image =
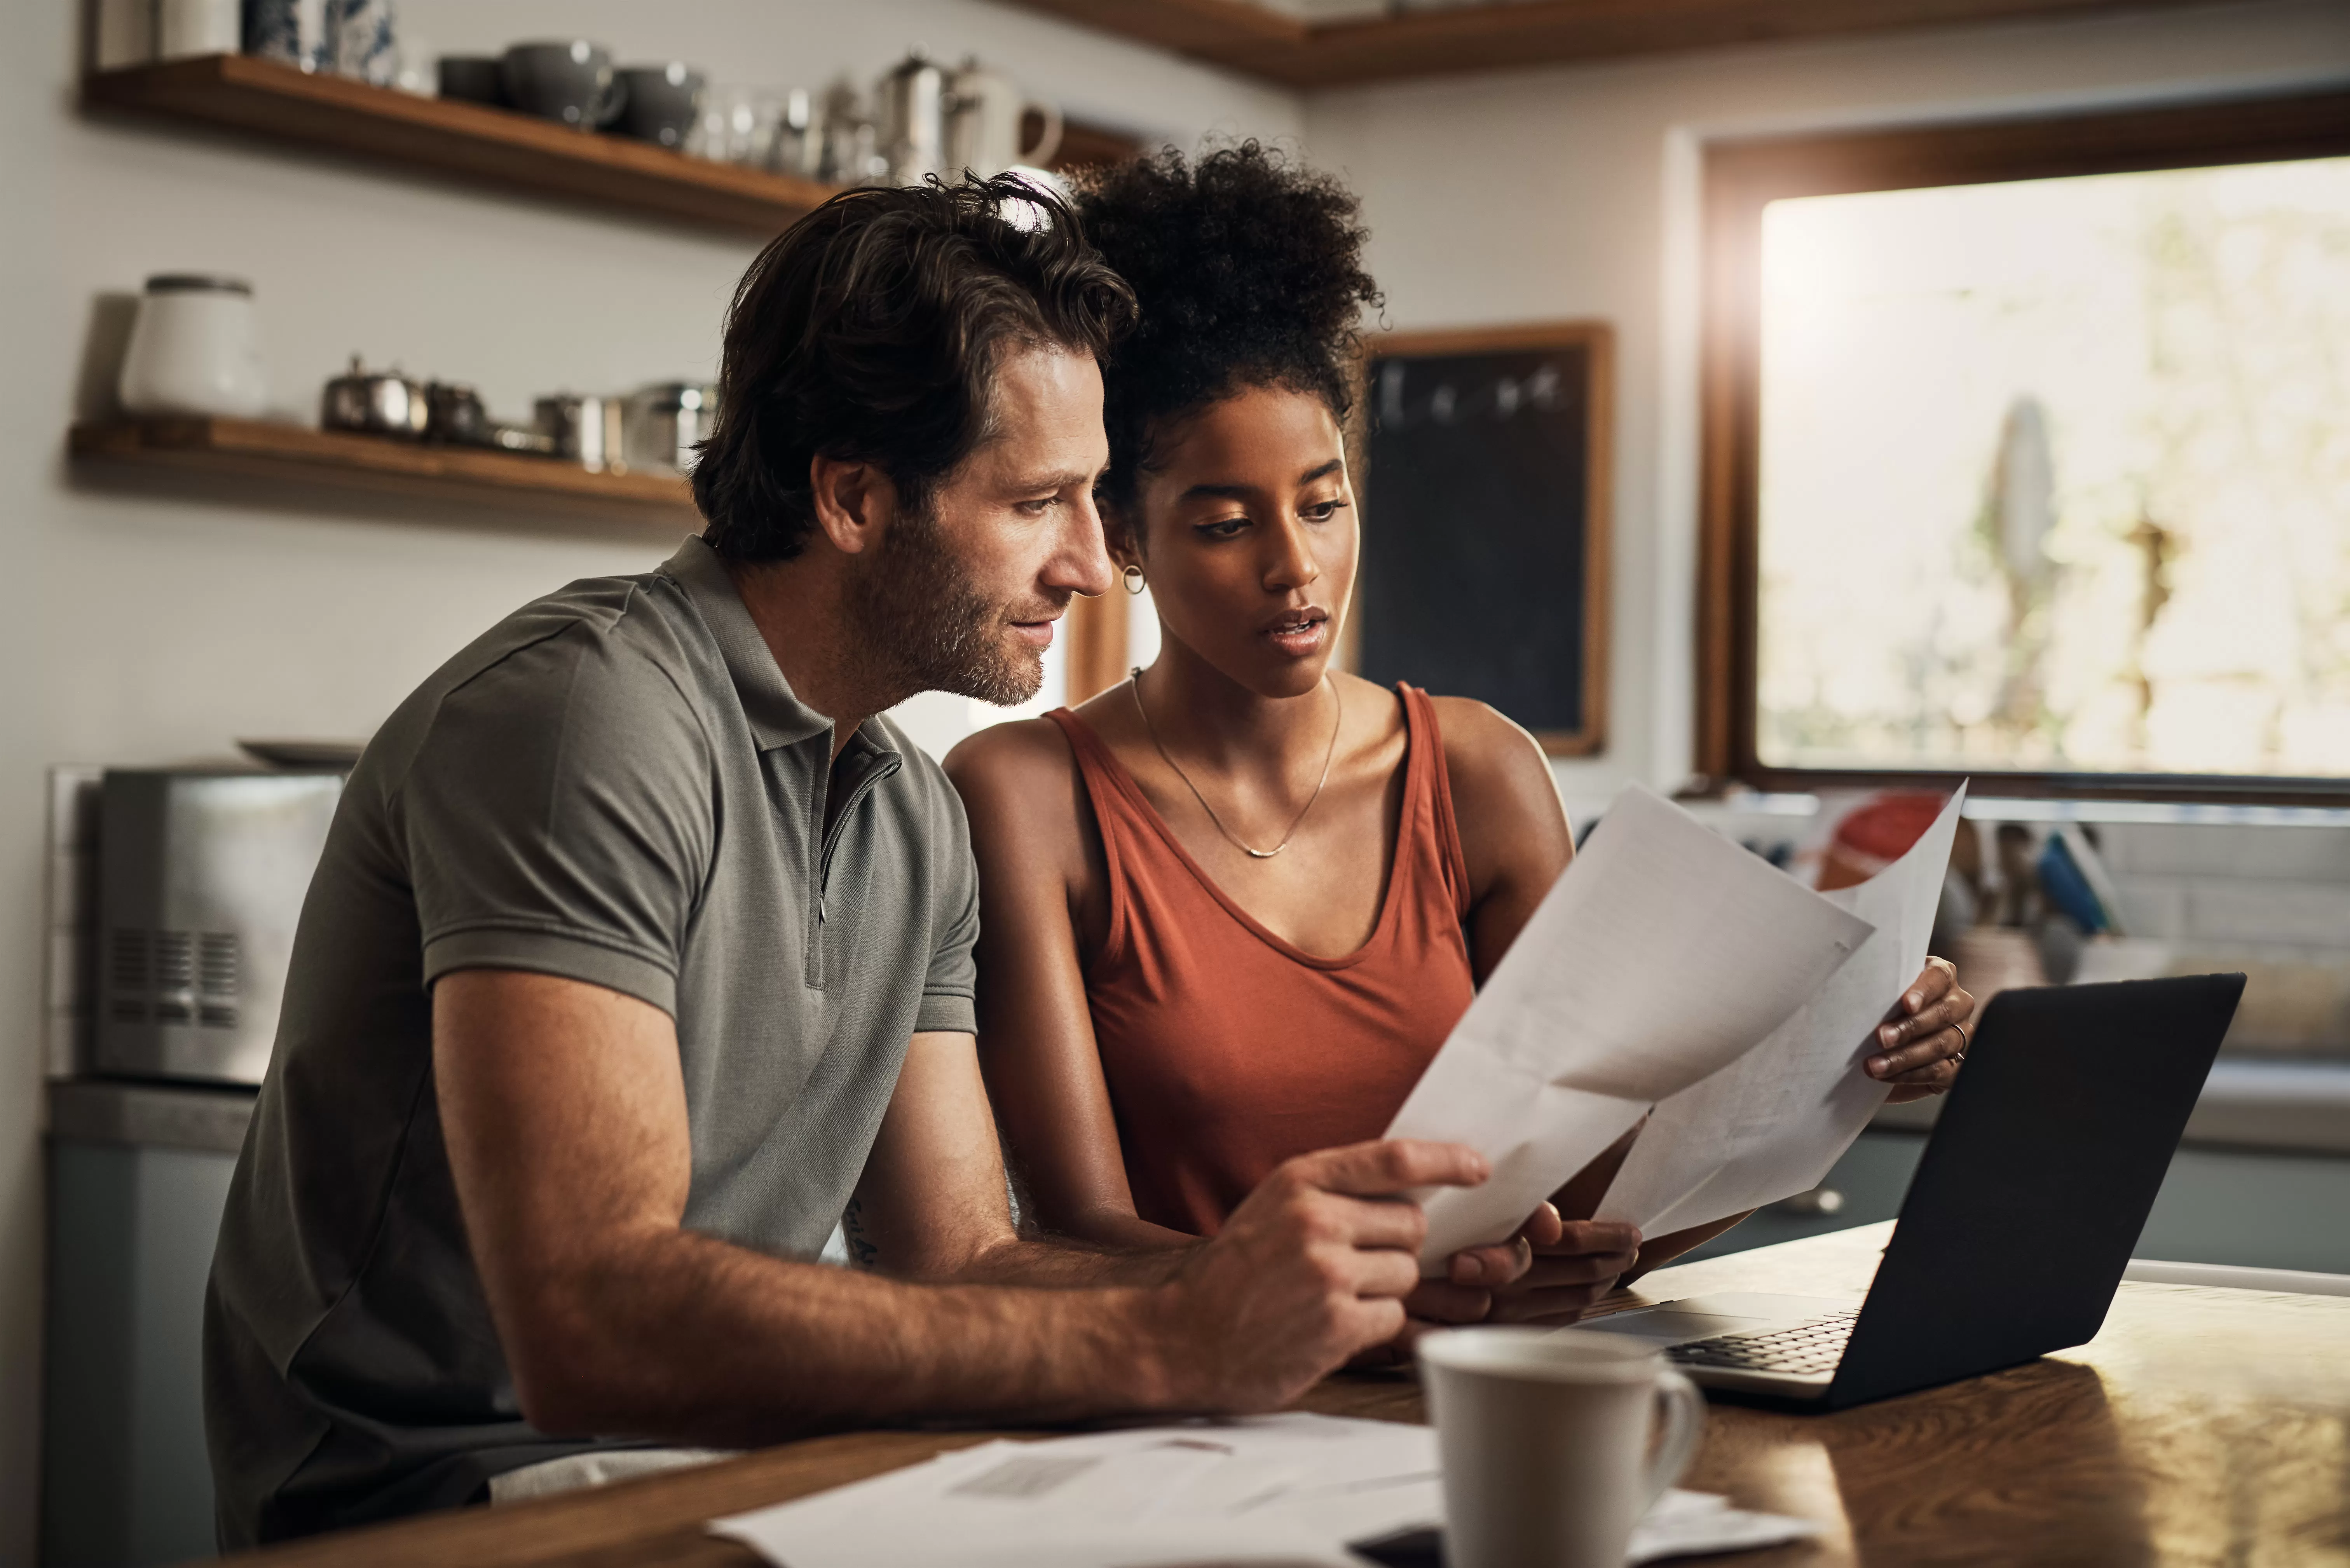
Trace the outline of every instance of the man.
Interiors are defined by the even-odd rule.
[[[720,422],[694,478],[708,530],[650,575],[579,582],[509,617],[433,675],[383,726],[352,776],[301,919],[278,1043],[224,1217],[206,1313],[207,1411],[224,1544],[243,1544],[479,1499],[494,1478],[619,1440],[738,1446],[863,1420],[1267,1409],[1402,1326],[1422,1222],[1409,1189],[1482,1179],[1482,1161],[1455,1147],[1374,1143],[1293,1161],[1197,1250],[1128,1258],[1020,1234],[972,1044],[975,878],[958,799],[935,765],[878,714],[927,687],[1011,702],[1034,692],[1056,617],[1110,581],[1091,492],[1106,460],[1097,362],[1128,324],[1132,300],[1055,204],[1002,182],[841,196],[770,245],[743,281],[726,332]],[[1456,1279],[1499,1283],[1525,1266],[1518,1244],[1463,1257]],[[811,1262],[837,1220],[867,1272]]]

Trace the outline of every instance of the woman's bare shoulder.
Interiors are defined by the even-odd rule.
[[[1076,776],[1074,753],[1067,738],[1051,720],[1038,718],[1001,722],[969,735],[948,753],[941,766],[964,799],[966,810],[978,826],[978,819],[1014,820],[1029,828],[1070,815],[1076,796]]]
[[[1545,825],[1563,821],[1564,814],[1547,754],[1529,732],[1484,701],[1462,697],[1431,696],[1441,735],[1448,774],[1464,831],[1473,822],[1492,822],[1499,818],[1538,819]]]
[[[1448,761],[1457,774],[1465,768],[1472,771],[1518,773],[1549,778],[1548,758],[1532,734],[1488,703],[1472,698],[1431,695],[1430,701],[1436,715]]]

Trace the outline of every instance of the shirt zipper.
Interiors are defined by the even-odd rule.
[[[894,755],[879,762],[853,786],[847,798],[843,802],[824,836],[821,846],[818,890],[819,921],[824,920],[830,867],[837,845],[865,796],[881,783],[897,773],[902,764],[902,758]]]

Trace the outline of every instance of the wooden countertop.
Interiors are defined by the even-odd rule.
[[[1788,1415],[1716,1403],[1700,1453],[1682,1485],[1726,1494],[1738,1505],[1812,1518],[1825,1527],[1816,1542],[1720,1559],[1761,1568],[1887,1563],[2350,1564],[2350,1299],[2125,1282],[2095,1341],[2020,1368],[1829,1416]],[[234,1561],[275,1568],[325,1567],[600,1568],[619,1563],[732,1568],[758,1562],[745,1548],[703,1535],[702,1521],[849,1482],[1001,1433],[890,1431],[847,1434],[790,1444],[714,1465],[510,1508],[469,1510],[290,1544]],[[1860,1291],[1872,1276],[1889,1221],[1662,1271],[1618,1299],[1627,1305],[1715,1290]],[[1418,1388],[1405,1378],[1340,1376],[1313,1389],[1300,1406],[1329,1414],[1420,1420]]]

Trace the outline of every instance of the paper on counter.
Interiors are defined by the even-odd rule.
[[[1543,1200],[1635,1124],[1649,1106],[1717,1071],[1772,1032],[1822,985],[1871,933],[1867,924],[1637,784],[1621,790],[1585,846],[1551,890],[1413,1089],[1385,1136],[1459,1142],[1487,1155],[1493,1173],[1482,1188],[1418,1193],[1430,1222],[1421,1266],[1437,1273],[1453,1251],[1506,1239]]]
[[[1294,1414],[1222,1422],[1193,1422],[1026,1443],[996,1441],[798,1501],[714,1521],[708,1527],[789,1568],[894,1568],[898,1564],[1066,1568],[1260,1560],[1361,1568],[1344,1542],[1441,1517],[1434,1433],[1426,1427]]]
[[[1658,1105],[1594,1217],[1634,1224],[1648,1235],[1664,1235],[1757,1208],[1817,1187],[1890,1093],[1887,1085],[1866,1075],[1860,1063],[1877,1049],[1875,1033],[1924,964],[1966,790],[1962,784],[1935,821],[1905,855],[1865,883],[1821,896],[1876,928],[1856,954],[1760,1045]]]
[[[995,1441],[791,1503],[712,1522],[711,1532],[740,1541],[783,1568],[892,1568],[898,1564],[1066,1568],[1259,1561],[1359,1568],[1365,1560],[1347,1547],[1440,1528],[1444,1515],[1437,1437],[1430,1427],[1295,1414],[1227,1421],[1186,1423],[1031,1442]],[[1817,1532],[1810,1521],[1731,1509],[1721,1497],[1672,1490],[1638,1524],[1627,1562],[1780,1543]]]

